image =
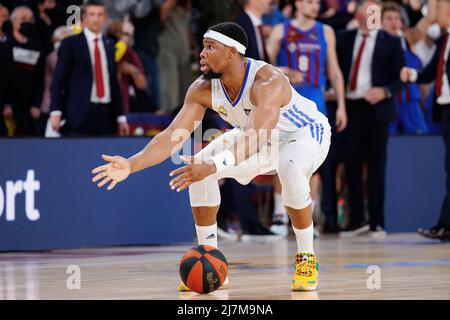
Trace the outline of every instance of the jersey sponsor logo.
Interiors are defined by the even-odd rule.
[[[291,42],[287,47],[288,50],[292,53],[296,51],[297,50],[297,46],[296,44]]]
[[[252,109],[245,109],[244,107],[244,111],[247,116],[250,114],[251,110]]]
[[[310,39],[314,40],[318,40],[318,36],[317,33],[311,33],[309,36]]]
[[[218,108],[218,112],[225,117],[227,117],[228,114],[226,108],[223,106],[221,106]]]

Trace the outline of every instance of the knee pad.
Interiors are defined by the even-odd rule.
[[[295,194],[290,193],[286,194],[283,187],[282,193],[282,197],[284,206],[298,210],[303,209],[311,205],[312,201],[311,197],[311,193],[308,186],[308,190],[306,192],[303,190]]]
[[[218,180],[210,176],[202,180],[191,184],[189,187],[189,191],[190,203],[192,207],[198,207],[207,206],[205,207],[219,206],[221,201]]]
[[[295,209],[302,209],[308,206],[312,203],[309,181],[311,179],[305,175],[304,171],[301,166],[295,166],[295,163],[290,163],[290,160],[289,163],[281,164],[278,172],[282,186],[282,194],[283,204],[288,207]]]

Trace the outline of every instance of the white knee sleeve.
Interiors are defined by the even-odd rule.
[[[309,179],[305,176],[301,174],[288,174],[282,182],[282,197],[284,205],[291,208],[296,209],[301,209],[305,208],[311,204],[312,202],[309,183]]]
[[[211,176],[209,176],[204,179],[200,181],[193,183],[189,186],[189,190],[190,202],[192,207],[198,207],[207,206],[205,207],[219,206],[221,201],[218,180]]]
[[[313,165],[311,153],[307,148],[307,146],[297,145],[298,146],[291,145],[281,152],[278,172],[282,186],[282,198],[285,206],[295,209],[303,209],[311,204],[310,184],[309,186],[310,178],[312,173]]]

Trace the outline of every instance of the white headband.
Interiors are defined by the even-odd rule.
[[[235,47],[239,53],[245,55],[246,50],[245,46],[240,43],[237,41],[221,33],[212,30],[208,30],[204,35],[204,38],[209,38],[217,41],[227,46],[231,47]]]

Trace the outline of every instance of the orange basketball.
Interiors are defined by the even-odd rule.
[[[181,259],[179,268],[181,279],[186,286],[192,291],[204,294],[217,290],[223,283],[227,277],[228,265],[225,256],[216,248],[205,244],[189,249]]]

